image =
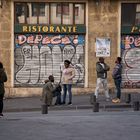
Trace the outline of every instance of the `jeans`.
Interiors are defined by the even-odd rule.
[[[119,98],[120,100],[121,96],[121,80],[122,82],[121,78],[117,78],[119,79],[114,79],[115,87],[116,85],[117,94],[117,98]]]
[[[61,104],[61,91],[55,91],[53,95],[53,97],[56,97],[56,101],[55,104],[58,105],[56,104]]]
[[[98,97],[99,90],[100,88],[101,83],[102,84],[104,89],[106,98],[110,98],[108,91],[108,85],[107,87],[108,82],[107,84],[107,79],[97,78],[97,84],[95,90],[95,95],[97,99]]]
[[[66,100],[66,96],[68,90],[69,98],[69,102],[72,102],[72,93],[71,88],[72,90],[72,84],[63,84],[63,94],[64,92],[63,97],[63,102],[64,104]]]

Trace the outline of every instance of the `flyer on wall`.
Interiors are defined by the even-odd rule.
[[[95,46],[96,48],[95,47],[96,53],[96,57],[109,57],[110,55],[110,41],[111,43],[110,38],[96,38]]]

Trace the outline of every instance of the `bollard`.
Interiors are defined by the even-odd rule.
[[[126,103],[130,103],[131,101],[131,94],[126,94]]]
[[[93,105],[93,112],[99,112],[99,103],[97,102],[96,101]]]
[[[48,114],[48,105],[47,104],[43,104],[41,105],[42,109],[42,114]]]
[[[94,94],[93,99],[93,103],[96,103],[96,96]]]
[[[140,105],[139,101],[135,101],[134,103],[133,101],[133,107],[134,111],[139,111],[139,105]]]
[[[90,103],[93,104],[96,102],[96,96],[93,94],[91,94],[90,97]]]

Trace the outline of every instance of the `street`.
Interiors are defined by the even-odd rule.
[[[131,111],[133,110],[125,111],[110,111],[92,112],[92,110],[74,110],[62,111],[58,110],[60,111],[51,111],[47,114],[41,114],[41,112],[27,112],[5,113],[3,118],[0,118],[0,140],[138,140],[140,136],[140,111]]]

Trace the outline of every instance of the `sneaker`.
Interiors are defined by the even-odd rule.
[[[120,103],[120,99],[118,98],[114,99],[111,101],[114,103]]]
[[[69,101],[68,105],[72,105],[71,101],[70,103]]]

